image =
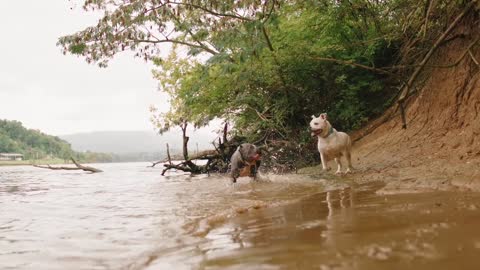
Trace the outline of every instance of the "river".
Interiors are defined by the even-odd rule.
[[[52,171],[27,166],[11,167],[0,167],[0,269],[322,269],[480,269],[480,194],[464,192],[443,192],[382,195],[377,192],[382,186],[382,182],[358,185],[344,178],[322,179],[318,176],[300,175],[264,175],[258,183],[242,177],[234,187],[223,175],[193,176],[177,173],[162,177],[160,168],[147,168],[147,163],[119,163],[115,164],[95,164],[105,172],[96,174],[72,171]]]

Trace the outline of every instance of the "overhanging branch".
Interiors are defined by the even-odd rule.
[[[139,43],[149,43],[153,44],[168,43],[179,44],[184,45],[189,47],[201,49],[213,55],[215,55],[219,53],[207,47],[183,41],[172,39],[160,39],[156,40],[142,39],[130,39],[131,41]]]

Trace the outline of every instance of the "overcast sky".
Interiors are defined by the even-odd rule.
[[[150,121],[149,105],[155,105],[166,110],[168,107],[165,95],[157,91],[157,83],[151,75],[151,66],[127,54],[116,57],[106,69],[100,69],[96,65],[88,64],[82,59],[75,56],[62,54],[60,48],[56,46],[57,39],[62,35],[71,34],[95,23],[97,18],[83,11],[79,5],[71,11],[72,3],[67,0],[51,0],[45,1],[28,0],[3,1],[0,13],[0,119],[19,120],[28,128],[39,129],[48,134],[57,135],[104,130],[154,130]]]

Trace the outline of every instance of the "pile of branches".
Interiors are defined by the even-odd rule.
[[[172,169],[179,170],[196,174],[210,173],[213,172],[226,173],[228,169],[230,158],[238,147],[243,141],[240,137],[235,137],[229,140],[227,138],[228,125],[225,124],[222,138],[218,138],[218,142],[213,142],[214,149],[202,151],[190,156],[188,152],[188,146],[189,138],[186,133],[188,124],[185,120],[180,126],[182,130],[183,145],[182,149],[183,155],[183,160],[176,164],[172,159],[170,153],[169,146],[167,143],[167,159],[165,160],[155,162],[149,167],[153,167],[162,162],[164,167],[162,174],[163,175],[168,171]],[[205,165],[198,165],[193,162],[196,160],[205,160],[207,161]]]

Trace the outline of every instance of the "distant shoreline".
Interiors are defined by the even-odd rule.
[[[43,165],[73,165],[73,163],[69,161],[65,161],[62,159],[48,159],[46,160],[33,160],[11,161],[0,161],[0,167],[17,166],[22,166]],[[82,164],[102,164],[123,163],[151,163],[154,161],[114,161],[112,162],[79,162]],[[177,160],[173,160],[171,161],[175,161]]]
[[[69,164],[69,162],[66,163],[65,160],[61,159],[47,159],[45,160],[33,160],[9,161],[0,161],[0,166],[27,166],[37,164],[35,165],[40,165],[51,164],[49,165],[56,164]]]

